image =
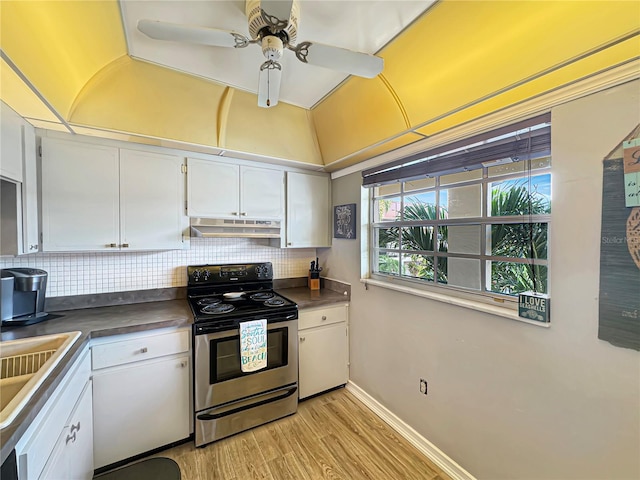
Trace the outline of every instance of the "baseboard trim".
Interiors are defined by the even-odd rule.
[[[475,477],[464,469],[433,444],[421,435],[361,388],[349,380],[346,386],[347,390],[415,447],[454,480],[476,480]]]

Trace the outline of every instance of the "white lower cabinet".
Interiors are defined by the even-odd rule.
[[[16,446],[16,452],[18,460],[18,479],[23,480],[45,479],[50,480],[64,479],[79,480],[90,480],[93,476],[92,384],[90,379],[91,365],[88,347],[80,358],[71,368]]]
[[[339,306],[314,309],[302,309],[299,314],[299,398],[302,399],[321,392],[347,383],[349,358],[348,351],[348,304]]]
[[[186,438],[190,435],[190,356],[189,351],[190,331],[183,331],[161,334],[141,334],[121,336],[119,340],[93,346],[93,357],[94,407],[93,416],[94,426],[94,454],[95,468],[100,468]]]
[[[93,466],[92,385],[90,380],[86,386],[58,440],[52,454],[44,468],[39,478],[43,480],[61,479],[72,480],[92,479],[94,470]]]

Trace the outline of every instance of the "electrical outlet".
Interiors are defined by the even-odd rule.
[[[428,391],[428,387],[426,379],[420,378],[420,392],[424,394],[425,395],[427,395]]]

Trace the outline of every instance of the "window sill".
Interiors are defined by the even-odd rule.
[[[544,328],[549,328],[551,323],[542,323],[529,320],[519,317],[517,311],[509,308],[487,304],[480,302],[437,293],[411,287],[369,278],[361,278],[360,282],[366,285],[372,285],[437,301],[490,314]]]

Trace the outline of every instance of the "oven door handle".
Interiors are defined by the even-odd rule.
[[[290,396],[297,392],[297,386],[293,386],[286,389],[285,392],[279,395],[254,403],[247,404],[234,409],[228,410],[214,414],[207,413],[198,415],[197,420],[214,420],[246,410],[281,400]]]

